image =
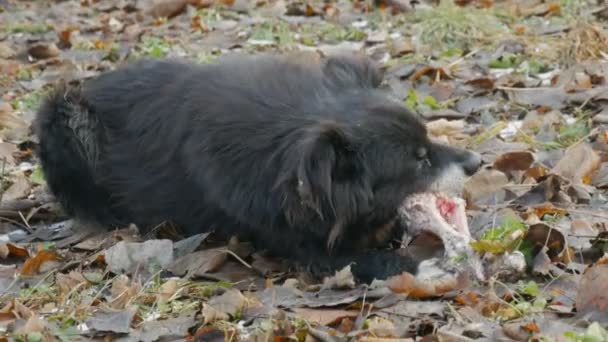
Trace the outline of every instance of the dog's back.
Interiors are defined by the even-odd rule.
[[[344,104],[334,98],[338,94],[353,90],[375,88],[381,78],[366,60],[353,58],[333,58],[326,61],[293,62],[283,57],[264,56],[250,57],[237,56],[209,65],[195,65],[169,60],[141,60],[85,81],[79,86],[62,86],[52,93],[39,110],[35,127],[40,141],[39,156],[49,188],[57,197],[69,215],[106,225],[128,224],[137,217],[142,225],[155,225],[166,220],[178,221],[193,231],[202,227],[190,227],[196,222],[205,222],[222,215],[220,209],[192,212],[191,206],[177,204],[187,202],[205,202],[206,198],[231,198],[224,193],[214,193],[226,189],[244,187],[263,198],[269,193],[259,193],[258,188],[272,189],[272,184],[256,184],[252,179],[274,182],[279,170],[269,166],[281,146],[294,140],[277,138],[283,135],[298,134],[299,129],[312,121],[328,119],[328,115],[355,115],[358,103],[351,103],[352,108],[330,108]],[[200,188],[189,180],[193,173],[204,173],[209,184],[242,182],[242,184],[218,184],[200,193]],[[255,163],[267,163],[269,168],[250,168]],[[205,154],[214,162],[205,164]],[[349,96],[357,102],[358,96]],[[260,161],[259,156],[269,157]]]
[[[354,262],[353,272],[365,279],[416,269],[414,262],[390,252],[373,250],[399,231],[392,223],[405,196],[417,191],[424,191],[451,166],[469,174],[478,167],[478,159],[465,152],[431,142],[421,121],[399,102],[376,89],[382,78],[368,60],[341,56],[308,63],[295,62],[282,57],[230,57],[212,65],[193,65],[172,61],[140,61],[84,82],[81,87],[61,87],[41,106],[36,125],[40,142],[39,155],[48,185],[71,216],[100,223],[106,226],[134,223],[145,231],[169,220],[186,235],[213,229],[225,236],[236,233],[276,255],[289,257],[302,263],[311,262],[330,271]]]

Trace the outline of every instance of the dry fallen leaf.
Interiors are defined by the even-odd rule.
[[[12,201],[24,198],[29,194],[31,186],[28,180],[23,173],[19,173],[13,178],[13,182],[10,187],[4,191],[2,198],[3,201]]]
[[[124,310],[102,310],[98,311],[91,317],[86,320],[86,324],[91,330],[101,332],[111,332],[124,334],[131,332],[130,327],[134,316],[137,311],[137,306],[132,306]]]
[[[129,277],[123,274],[114,279],[111,285],[111,298],[109,301],[111,308],[116,309],[122,309],[126,308],[129,302],[138,294],[141,289],[141,285],[137,282],[133,281],[132,283],[129,278]]]
[[[494,168],[505,173],[511,171],[523,171],[527,170],[531,166],[534,161],[534,157],[532,153],[527,151],[520,151],[518,152],[511,152],[503,154],[497,158],[494,162]]]
[[[495,82],[493,79],[489,78],[476,78],[478,79],[473,79],[466,82],[465,84],[471,85],[478,88],[486,90],[493,90],[495,86]]]
[[[19,335],[28,335],[34,333],[43,333],[47,327],[48,323],[44,319],[37,315],[32,315],[23,326],[17,329],[15,333]]]
[[[345,318],[356,318],[360,312],[356,310],[326,309],[297,308],[291,309],[297,316],[306,320],[307,321],[317,323],[321,325],[332,325],[340,321]]]
[[[559,230],[541,222],[539,222],[530,226],[527,233],[525,240],[532,245],[537,253],[545,247],[547,248],[546,252],[550,259],[559,255],[564,251],[566,242],[564,234]]]
[[[26,260],[21,271],[21,275],[34,275],[38,273],[45,264],[56,264],[60,259],[58,255],[55,251],[48,251],[44,250],[39,252],[34,256]]]
[[[464,120],[453,120],[440,119],[431,121],[426,124],[429,135],[436,137],[450,136],[455,134],[459,132],[464,128],[465,124]]]
[[[176,279],[170,279],[164,283],[159,289],[159,293],[157,295],[157,300],[161,302],[166,302],[175,294],[178,289],[178,283]]]
[[[67,275],[62,273],[57,273],[56,278],[56,283],[59,288],[61,293],[65,295],[71,292],[80,288],[81,284],[85,284],[88,282],[81,273],[76,271],[70,271]]]
[[[566,106],[567,94],[563,88],[510,88],[505,91],[511,101],[524,105],[546,106],[555,109],[560,109]]]
[[[483,169],[471,177],[465,184],[465,197],[468,203],[479,205],[501,203],[505,196],[503,187],[509,183],[507,176],[499,170],[489,169]]]
[[[241,312],[248,307],[248,301],[246,297],[241,294],[241,292],[235,289],[228,289],[226,292],[219,296],[211,298],[207,303],[203,305],[203,313],[205,324],[217,320],[225,320],[230,317],[234,317],[238,312]]]
[[[193,277],[205,275],[207,273],[215,272],[226,262],[228,254],[224,248],[220,248],[216,249],[211,249],[203,250],[188,254],[176,260],[168,269],[169,271],[178,276],[188,275]]]
[[[599,168],[601,159],[598,154],[594,151],[588,143],[582,142],[568,148],[562,158],[552,170],[552,172],[561,176],[575,183],[583,183],[583,179],[590,176],[592,172]]]
[[[372,335],[376,337],[387,338],[394,338],[398,336],[398,333],[394,323],[388,319],[376,316],[371,318],[366,321],[367,325],[367,329]]]
[[[1,150],[2,154],[0,157],[6,157],[8,162],[12,165],[13,159],[12,154],[17,151],[16,146],[12,144],[2,142],[2,140],[15,140],[22,139],[27,134],[29,123],[20,115],[15,111],[9,103],[0,100],[0,141],[3,145]],[[0,67],[0,73],[4,73],[3,72]]]
[[[164,17],[171,18],[183,12],[188,4],[188,0],[146,0],[144,5],[145,9],[144,11],[146,14],[156,18]]]
[[[355,283],[353,275],[351,271],[351,266],[349,265],[338,271],[336,271],[335,275],[330,277],[326,277],[323,282],[323,288],[339,289],[344,288],[355,288]]]
[[[105,255],[105,260],[110,270],[115,273],[119,273],[123,271],[130,273],[135,271],[140,267],[146,267],[155,264],[163,268],[168,267],[173,261],[173,244],[171,240],[149,240],[141,243],[133,243],[121,241],[115,245],[106,250]]]
[[[608,264],[597,264],[588,268],[584,273],[580,282],[576,300],[576,308],[579,313],[583,313],[591,311],[608,312]]]
[[[141,330],[133,331],[130,337],[131,340],[136,341],[173,341],[188,336],[189,329],[197,323],[193,314],[180,314],[179,317],[172,318],[153,321],[145,321],[142,325]]]
[[[396,293],[404,293],[408,295],[408,297],[421,299],[439,296],[447,292],[463,288],[467,285],[467,281],[463,275],[445,275],[439,279],[434,279],[431,281],[419,280],[411,274],[404,271],[402,274],[391,277],[386,281],[389,288]]]
[[[60,52],[59,48],[53,43],[47,44],[43,43],[39,43],[31,46],[28,50],[28,54],[34,58],[39,59],[45,59],[59,56]]]

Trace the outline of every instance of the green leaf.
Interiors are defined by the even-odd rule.
[[[406,97],[405,102],[406,106],[412,110],[416,110],[416,109],[418,106],[418,98],[415,89],[410,89]]]
[[[43,340],[43,335],[39,332],[32,332],[27,334],[27,341],[30,342],[38,342]]]
[[[464,54],[464,50],[456,48],[452,48],[445,51],[440,55],[443,57],[448,57],[459,56],[463,56]]]
[[[45,183],[45,178],[42,170],[40,167],[36,167],[30,175],[29,178],[31,182],[41,185]]]
[[[525,286],[522,286],[521,291],[524,295],[525,294],[532,296],[538,296],[540,292],[540,290],[537,283],[533,281],[529,281]]]
[[[517,231],[524,231],[528,228],[525,223],[515,216],[507,216],[502,225],[494,228],[488,229],[480,239],[471,243],[473,249],[478,252],[489,252],[495,254],[499,254],[513,250],[521,244],[524,234],[518,234],[520,235],[513,234]],[[518,236],[515,238],[512,236]]]
[[[492,68],[501,69],[505,69],[514,67],[517,63],[517,57],[514,55],[510,54],[506,54],[496,59],[489,62],[489,67]]]
[[[423,99],[423,103],[432,109],[436,110],[437,109],[441,109],[442,107],[436,100],[433,96],[429,95]]]

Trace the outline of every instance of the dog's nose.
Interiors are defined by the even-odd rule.
[[[482,159],[480,154],[475,152],[469,151],[469,153],[466,159],[464,160],[463,165],[465,172],[468,176],[470,176],[476,173],[480,168],[482,164]]]

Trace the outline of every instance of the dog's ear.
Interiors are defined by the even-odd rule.
[[[377,88],[382,83],[383,77],[382,71],[374,65],[370,59],[364,56],[352,55],[337,55],[327,57],[323,64],[323,74],[334,84],[341,87],[353,86]]]
[[[355,171],[357,161],[349,139],[342,129],[334,122],[321,122],[307,129],[297,149],[299,154],[296,173],[297,177],[297,190],[301,203],[313,209],[323,218],[329,210],[335,217],[336,213],[333,190],[336,182],[343,181],[348,181]]]

